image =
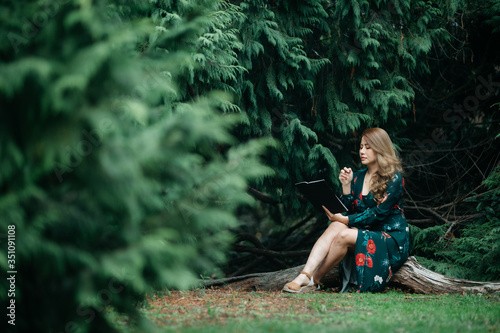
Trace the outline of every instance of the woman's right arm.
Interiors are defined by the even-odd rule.
[[[353,209],[354,198],[351,192],[351,185],[353,177],[353,171],[349,168],[344,167],[341,171],[339,177],[340,182],[341,180],[343,196],[342,194],[341,199],[341,200],[344,205],[350,210],[348,211],[352,211]]]
[[[346,195],[351,194],[351,182],[353,178],[353,173],[351,168],[344,167],[341,171],[339,176],[339,180],[342,182],[343,195]]]

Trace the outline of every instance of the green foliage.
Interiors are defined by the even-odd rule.
[[[287,213],[301,215],[305,209],[304,203],[298,202],[293,184],[306,179],[327,178],[338,188],[338,166],[359,167],[359,159],[351,153],[357,132],[369,126],[382,126],[398,141],[396,130],[407,123],[405,118],[413,115],[415,93],[410,80],[430,71],[425,60],[435,40],[447,38],[440,9],[425,1],[335,1],[270,2],[259,0],[241,2],[241,12],[245,15],[238,25],[244,48],[238,53],[240,64],[248,70],[242,73],[239,108],[247,113],[247,126],[243,127],[240,137],[273,136],[284,144],[266,159],[276,172],[276,177],[267,180],[260,188],[284,204]],[[322,154],[329,149],[331,154]]]
[[[422,229],[412,225],[410,229],[411,234],[411,238],[413,245],[413,253],[419,256],[429,257],[433,257],[436,250],[436,243],[439,242],[440,238],[446,231],[446,225],[441,225],[435,226]]]
[[[258,184],[260,189],[284,204],[291,213],[303,211],[304,205],[298,202],[293,183],[306,179],[327,178],[336,186],[339,163],[351,166],[358,164],[358,160],[352,161],[349,149],[343,147],[346,137],[367,126],[383,126],[392,134],[394,128],[406,123],[404,117],[415,112],[413,100],[415,95],[409,79],[429,71],[425,59],[434,41],[448,36],[442,26],[440,9],[427,2],[404,2],[380,1],[372,3],[360,1],[302,1],[272,2],[264,0],[243,1],[238,6],[223,2],[202,4],[207,12],[201,29],[188,40],[194,51],[190,56],[195,61],[183,69],[179,99],[189,101],[214,89],[235,93],[234,104],[223,100],[218,105],[223,112],[242,112],[244,122],[235,133],[243,142],[256,136],[273,137],[284,143],[267,156],[267,162],[276,172],[276,176]],[[183,2],[155,2],[156,11],[153,15],[159,34],[168,31],[184,20],[191,7]],[[324,154],[329,149],[333,152]]]
[[[473,271],[470,278],[481,280],[500,280],[500,263],[497,261],[500,256],[500,218],[497,213],[500,208],[499,202],[500,198],[500,165],[497,166],[484,183],[491,191],[482,196],[478,201],[476,211],[483,215],[472,223],[466,225],[463,230],[460,238],[455,239],[451,247],[451,251],[442,253],[442,257],[455,262]]]
[[[494,199],[500,196],[500,165],[497,165],[495,168],[484,182],[484,184],[491,192],[492,199]],[[494,214],[494,209],[487,209],[488,213],[493,214]],[[500,138],[500,133],[496,136],[496,140]],[[478,208],[482,208],[480,205]]]
[[[413,87],[417,87],[415,101],[416,111],[414,121],[408,121],[404,131],[412,141],[403,147],[403,159],[407,177],[407,189],[415,206],[428,207],[450,222],[433,230],[422,230],[422,234],[415,238],[416,254],[432,261],[430,268],[453,276],[482,280],[499,280],[498,265],[494,259],[498,254],[497,243],[498,220],[494,213],[498,196],[493,189],[498,188],[497,172],[492,172],[498,161],[497,149],[499,128],[498,95],[498,34],[489,19],[498,15],[495,5],[499,1],[457,1],[435,2],[435,6],[443,12],[442,23],[451,38],[435,40],[432,51],[435,56],[430,56],[425,60],[431,73],[426,79],[414,80]],[[408,213],[410,220],[425,217],[439,221],[426,212],[413,210]],[[472,107],[466,102],[481,100]],[[459,114],[460,110],[467,110],[467,114]],[[423,232],[428,232],[430,237],[423,237]]]
[[[1,239],[0,266],[3,271],[17,269],[15,288],[16,330],[30,332],[112,332],[107,307],[125,315],[143,331],[148,327],[136,308],[138,300],[155,287],[186,288],[194,284],[199,274],[214,271],[224,259],[227,247],[232,240],[230,229],[238,225],[234,213],[239,206],[253,203],[246,191],[248,182],[272,173],[258,161],[270,141],[254,140],[241,145],[230,133],[239,119],[234,116],[220,116],[220,102],[231,103],[227,96],[213,93],[189,103],[181,101],[186,69],[196,69],[196,57],[190,57],[198,44],[191,44],[204,30],[207,14],[199,7],[185,3],[185,17],[168,29],[160,24],[154,8],[144,1],[100,1],[86,2],[74,0],[48,7],[45,1],[6,1],[0,6],[1,30],[9,32],[10,40],[2,39],[0,47],[4,61],[0,65],[0,208],[2,233],[6,235],[8,226],[15,226],[15,265],[8,268],[6,241]],[[8,281],[4,279],[0,285],[2,304],[7,300]],[[36,21],[45,14],[46,21]],[[166,17],[176,17],[171,11]]]
[[[446,34],[443,28],[435,24],[440,14],[439,9],[433,7],[430,3],[422,1],[385,1],[371,2],[354,0],[352,1],[337,1],[331,11],[332,24],[336,27],[328,36],[329,40],[328,58],[332,60],[326,75],[320,76],[318,86],[327,86],[319,105],[321,118],[327,119],[327,129],[345,134],[357,130],[364,124],[370,126],[383,125],[390,131],[390,124],[400,125],[399,119],[413,111],[413,100],[415,93],[409,82],[412,76],[428,72],[428,67],[423,59],[428,54],[435,39],[443,38]]]
[[[255,136],[271,136],[283,143],[275,151],[268,154],[265,161],[276,171],[276,176],[258,184],[261,190],[283,203],[290,214],[305,210],[306,206],[298,202],[293,184],[297,181],[317,177],[319,169],[324,170],[325,177],[330,178],[332,169],[339,168],[331,154],[324,154],[325,144],[318,142],[317,130],[300,114],[308,108],[306,100],[314,99],[314,77],[320,73],[329,62],[326,58],[308,50],[308,44],[313,36],[315,30],[325,31],[329,29],[327,21],[326,1],[300,1],[274,2],[258,0],[241,2],[241,10],[245,17],[237,22],[244,48],[238,53],[240,64],[248,70],[240,76],[239,87],[240,92],[238,103],[246,113],[247,123],[240,130],[239,136],[244,139]],[[317,162],[314,168],[310,167]]]
[[[234,28],[235,22],[244,16],[238,7],[226,2],[218,1],[207,1],[197,10],[202,10],[205,14],[202,18],[202,23],[198,32],[185,41],[191,46],[192,51],[189,56],[193,60],[183,68],[182,78],[182,84],[179,88],[180,100],[189,101],[214,90],[219,90],[238,94],[237,83],[238,78],[246,69],[238,63],[237,52],[243,48],[243,44],[238,35],[238,30]],[[185,20],[191,10],[193,5],[187,2],[161,2],[156,4],[157,9],[152,16],[160,33],[174,29]],[[217,106],[225,112],[239,111],[238,105],[230,102],[226,99],[220,99]]]
[[[484,281],[500,280],[500,264],[498,260],[500,253],[500,219],[496,213],[499,209],[500,167],[499,165],[483,183],[491,190],[474,201],[478,203],[476,209],[479,214],[475,219],[463,226],[460,230],[460,236],[449,239],[443,239],[449,226],[443,225],[419,230],[413,227],[416,231],[414,237],[415,253],[424,258],[419,258],[425,266],[440,273],[459,278]]]
[[[484,6],[484,12],[489,14],[490,18],[485,22],[493,27],[493,32],[495,33],[499,33],[500,31],[500,1],[496,0],[488,0]]]
[[[281,209],[287,216],[302,215],[309,208],[297,199],[294,183],[305,179],[328,178],[336,185],[339,166],[359,167],[356,151],[358,132],[369,126],[383,126],[400,145],[400,129],[418,114],[415,99],[429,73],[442,65],[431,66],[430,51],[447,53],[435,45],[452,40],[445,28],[455,33],[463,26],[448,18],[472,3],[495,29],[499,2],[490,0],[491,14],[483,2],[458,0],[444,2],[399,0],[280,1],[250,0],[236,5],[223,1],[108,0],[86,1],[8,1],[0,4],[0,28],[6,38],[0,39],[0,207],[2,234],[10,224],[16,226],[17,310],[19,330],[54,331],[64,330],[111,331],[105,305],[141,323],[134,303],[153,287],[185,288],[192,285],[198,274],[212,274],[224,258],[233,229],[238,227],[235,210],[252,202],[245,190],[250,183],[283,204],[262,213],[269,217]],[[497,168],[484,183],[492,190],[476,199],[481,218],[465,225],[454,240],[440,240],[447,230],[445,226],[413,231],[415,252],[430,259],[437,269],[455,274],[463,268],[469,278],[498,279],[498,220],[496,216],[500,175]],[[475,127],[474,133],[490,133],[495,126]],[[1,247],[0,267],[7,271],[6,255]],[[5,279],[0,285],[1,300],[7,296]],[[258,158],[265,157],[268,168],[261,165]],[[450,138],[461,138],[457,130]],[[281,144],[270,144],[271,137]]]

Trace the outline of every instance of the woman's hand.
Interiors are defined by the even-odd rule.
[[[350,185],[351,182],[353,178],[353,173],[351,169],[351,168],[344,167],[341,171],[339,176],[339,180],[341,181],[343,187]]]
[[[339,213],[335,214],[332,213],[324,206],[321,207],[325,210],[327,216],[330,221],[335,222],[335,221],[340,222],[347,225],[349,221],[348,217],[343,215]]]

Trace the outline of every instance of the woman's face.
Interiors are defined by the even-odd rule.
[[[377,164],[376,153],[370,146],[367,142],[365,137],[362,137],[359,153],[361,159],[361,163],[364,165],[368,166]]]

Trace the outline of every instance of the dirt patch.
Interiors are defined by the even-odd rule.
[[[210,323],[224,323],[227,319],[242,318],[260,318],[277,319],[294,316],[300,313],[301,318],[306,321],[318,321],[316,314],[325,310],[321,301],[316,298],[299,298],[294,295],[280,292],[258,291],[249,292],[216,288],[214,289],[201,289],[190,291],[173,291],[148,297],[148,303],[144,308],[149,318],[160,326],[175,326],[180,325],[185,326],[200,325]],[[329,307],[328,311],[346,311],[345,307],[339,306],[338,310]]]

